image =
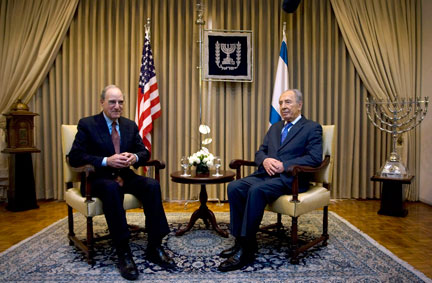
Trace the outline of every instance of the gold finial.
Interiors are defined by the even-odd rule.
[[[17,102],[15,102],[12,106],[12,111],[29,111],[29,109],[28,105],[27,105],[20,100],[22,99],[18,99]]]
[[[145,33],[150,43],[151,24],[151,19],[149,18],[147,18],[147,21],[145,25]]]
[[[196,24],[203,25],[205,24],[205,22],[203,18],[204,9],[204,5],[200,2],[197,2],[196,7],[197,15]]]

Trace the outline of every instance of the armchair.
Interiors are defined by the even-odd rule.
[[[294,179],[292,187],[292,195],[284,195],[280,197],[275,201],[267,205],[266,210],[277,213],[277,223],[265,227],[261,227],[261,231],[270,232],[269,229],[276,228],[276,235],[281,235],[282,226],[282,215],[287,215],[292,218],[291,233],[291,257],[290,262],[296,265],[299,261],[299,254],[321,242],[325,246],[329,237],[328,232],[328,206],[330,202],[330,188],[332,181],[332,175],[334,160],[334,147],[335,125],[323,125],[323,160],[319,167],[314,168],[307,166],[292,166],[288,168],[287,173],[292,175]],[[298,217],[319,208],[323,208],[323,224],[321,236],[308,243],[299,246],[298,235]],[[230,168],[236,170],[236,179],[240,179],[242,166],[258,166],[252,161],[235,159],[230,162]],[[305,173],[312,174],[310,186],[308,190],[303,193],[298,193],[298,184],[299,180]]]
[[[68,237],[71,245],[74,245],[85,253],[87,258],[88,263],[92,264],[93,246],[95,240],[93,236],[93,224],[92,217],[99,215],[103,215],[102,203],[99,198],[91,197],[91,187],[87,181],[88,177],[94,172],[94,166],[87,165],[76,168],[70,166],[68,162],[67,156],[72,146],[77,130],[77,125],[62,125],[61,129],[62,141],[63,169],[63,176],[66,187],[65,199],[68,209],[68,222],[69,230]],[[74,228],[73,209],[84,215],[87,220],[87,229],[86,240],[81,240],[77,238],[74,232]],[[124,209],[126,210],[143,207],[141,203],[136,197],[131,194],[125,194],[124,199]],[[165,164],[157,160],[150,160],[143,166],[154,166],[154,171],[155,179],[159,181],[159,171],[165,168]],[[76,183],[84,183],[86,193],[84,197],[81,193],[80,186]]]

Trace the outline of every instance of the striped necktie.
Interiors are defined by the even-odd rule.
[[[291,122],[287,124],[286,124],[283,129],[281,135],[281,140],[280,144],[282,145],[283,142],[287,136],[288,132],[288,130],[294,125]]]
[[[114,121],[112,124],[112,130],[111,134],[112,140],[116,154],[119,154],[120,152],[120,137],[118,132],[116,128],[117,123]]]

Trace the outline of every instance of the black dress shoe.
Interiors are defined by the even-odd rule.
[[[243,246],[247,247],[247,249],[254,253],[257,251],[257,243],[255,239],[250,240],[246,240],[242,238],[238,239],[236,239],[234,246],[233,246],[222,251],[219,255],[220,257],[224,258],[228,258],[232,256]]]
[[[219,255],[220,257],[224,258],[228,258],[232,256],[242,247],[240,245],[237,240],[233,246],[222,251]]]
[[[222,272],[237,270],[253,262],[255,258],[254,252],[251,250],[245,249],[247,248],[240,247],[235,254],[234,254],[226,260],[219,265],[218,270]]]
[[[132,256],[130,252],[118,252],[118,267],[123,278],[127,279],[128,280],[134,280],[138,279],[139,275],[139,273],[135,263]]]
[[[162,249],[163,248],[159,246],[157,247],[153,248],[148,248],[147,251],[147,259],[152,262],[166,269],[175,269],[176,267],[174,260]]]

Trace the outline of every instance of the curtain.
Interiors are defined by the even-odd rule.
[[[62,43],[76,8],[78,1],[51,1],[47,0],[33,1],[1,1],[0,5],[0,86],[0,110],[7,111],[12,104],[19,98],[26,104],[44,80],[53,62]]]
[[[349,53],[358,73],[367,89],[374,98],[386,101],[392,101],[404,99],[413,99],[421,96],[420,81],[421,75],[420,71],[421,63],[420,59],[421,37],[421,3],[414,0],[398,0],[394,1],[378,0],[367,0],[363,1],[349,0],[331,0],[335,15]],[[410,168],[415,168],[412,173],[417,176],[420,171],[419,161],[420,144],[419,131],[413,131],[403,135],[405,141],[401,147],[403,162]],[[409,190],[410,199],[418,199],[418,190]]]
[[[195,185],[182,185],[171,182],[169,174],[180,169],[180,156],[193,154],[200,148],[198,127],[201,121],[210,126],[212,142],[208,147],[213,154],[221,156],[223,161],[222,169],[228,169],[229,160],[236,158],[252,159],[268,128],[269,113],[282,33],[283,21],[287,22],[288,59],[290,86],[300,89],[304,95],[303,115],[322,124],[335,124],[337,129],[335,168],[332,198],[378,198],[380,194],[379,185],[370,181],[370,177],[379,169],[389,151],[390,139],[367,121],[364,105],[368,93],[350,57],[329,0],[303,0],[294,14],[283,13],[279,0],[260,1],[256,0],[204,0],[205,29],[253,30],[253,83],[217,82],[202,82],[203,90],[200,98],[198,29],[194,1],[171,1],[108,0],[100,1],[81,0],[68,33],[53,66],[32,101],[31,108],[42,115],[36,119],[38,130],[36,144],[43,151],[35,167],[38,198],[63,198],[64,184],[62,178],[60,125],[65,124],[76,124],[80,118],[100,112],[99,95],[105,85],[118,84],[126,96],[123,116],[134,119],[145,20],[151,17],[152,45],[161,102],[162,114],[154,123],[152,158],[163,160],[167,166],[161,175],[162,194],[164,200],[189,200],[198,198],[200,187]],[[206,187],[210,198],[226,199],[226,185],[211,185]]]
[[[68,29],[79,0],[68,1],[70,0],[54,1],[46,0],[30,1],[20,0],[8,1],[0,1],[0,109],[1,113],[8,113],[13,103],[20,99],[27,104],[45,79],[48,72],[56,57]],[[4,116],[0,116],[0,145],[2,149],[6,147],[4,130],[5,126]],[[7,175],[7,154],[0,154],[0,175]]]

